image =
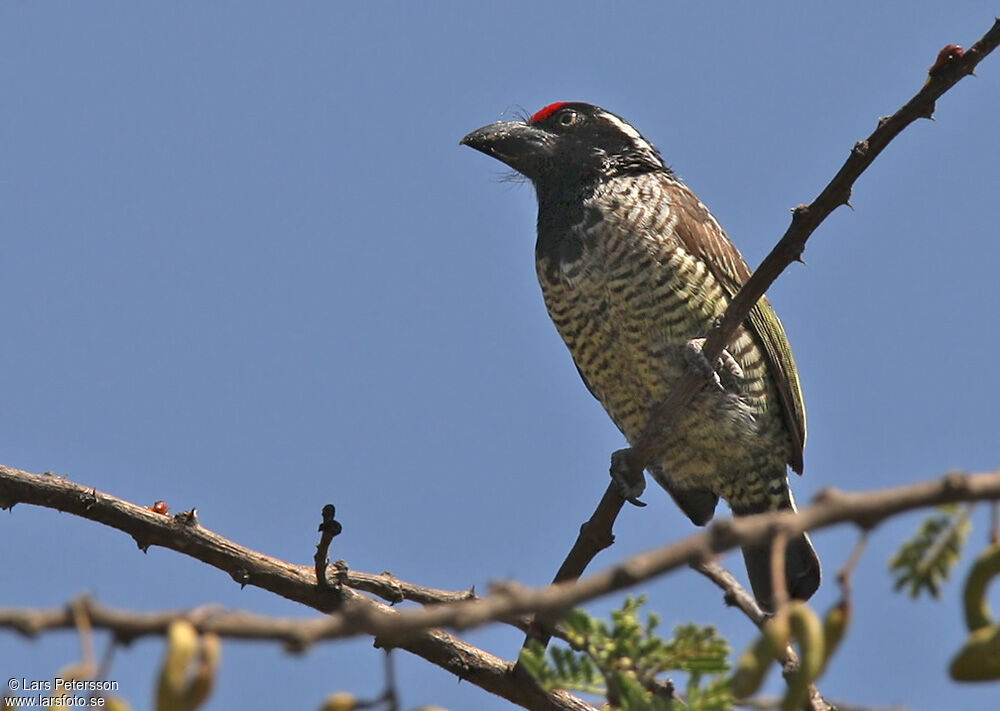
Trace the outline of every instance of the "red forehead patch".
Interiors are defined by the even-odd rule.
[[[530,117],[529,122],[533,124],[541,122],[546,120],[561,108],[570,102],[557,102],[546,106]]]

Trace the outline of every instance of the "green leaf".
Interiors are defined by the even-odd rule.
[[[660,618],[650,614],[644,622],[639,616],[646,599],[628,597],[619,610],[612,611],[610,624],[577,609],[566,616],[561,628],[571,647],[553,644],[547,652],[537,642],[521,652],[522,665],[546,689],[563,689],[603,696],[611,708],[624,711],[729,711],[733,706],[726,675],[731,648],[714,627],[685,624],[677,626],[671,639],[666,640],[656,634]],[[666,676],[670,671],[688,674],[685,698],[680,700],[673,692],[674,686]]]
[[[913,537],[902,544],[889,563],[890,570],[895,580],[894,586],[897,591],[905,589],[911,598],[916,598],[924,590],[936,598],[940,597],[942,584],[949,579],[961,555],[964,544],[971,529],[969,517],[971,506],[948,505],[940,507],[938,512],[926,517]]]

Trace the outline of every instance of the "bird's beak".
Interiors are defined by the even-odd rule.
[[[545,131],[523,122],[497,122],[477,129],[465,136],[460,143],[475,149],[499,160],[530,178],[534,178],[543,164],[551,157],[553,149],[553,137]]]

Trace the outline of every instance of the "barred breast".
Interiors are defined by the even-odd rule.
[[[729,304],[729,297],[706,263],[686,250],[674,231],[679,216],[666,188],[671,178],[660,173],[614,179],[601,184],[585,203],[581,222],[565,226],[560,238],[573,245],[572,249],[538,251],[536,266],[547,309],[585,381],[630,443],[637,441],[653,408],[666,397],[673,383],[686,370],[685,343],[704,336]],[[742,369],[741,377],[722,372],[722,389],[710,385],[700,392],[677,423],[662,457],[649,469],[663,484],[680,489],[707,487],[737,506],[742,498],[763,496],[764,485],[779,469],[783,478],[791,444],[782,422],[780,406],[764,355],[750,330],[743,328],[727,349]]]

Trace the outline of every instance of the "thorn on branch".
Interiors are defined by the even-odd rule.
[[[921,118],[934,121],[934,112],[936,108],[936,103],[930,99],[924,107],[916,111],[916,118]]]
[[[241,589],[246,587],[250,582],[250,573],[244,568],[240,567],[231,572],[231,576],[241,587]]]
[[[174,520],[185,526],[194,526],[198,525],[198,521],[196,508],[192,508],[191,510],[182,512],[175,515]]]
[[[969,489],[969,484],[968,475],[961,472],[951,472],[946,474],[942,482],[942,486],[944,493],[951,496],[960,497],[968,493]]]

